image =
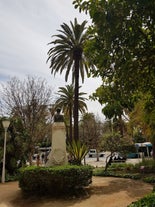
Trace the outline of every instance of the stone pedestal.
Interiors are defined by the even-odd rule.
[[[47,167],[52,166],[58,165],[62,165],[67,164],[67,160],[66,145],[66,133],[65,126],[64,122],[54,122],[52,128],[52,149],[48,157],[48,160],[46,164]]]

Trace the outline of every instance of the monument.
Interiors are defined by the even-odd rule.
[[[67,164],[67,160],[66,145],[66,132],[65,128],[64,119],[63,115],[60,114],[61,109],[57,109],[57,113],[54,116],[54,122],[52,126],[52,146],[51,151],[48,157],[48,159],[46,165],[48,168],[49,166],[62,165]]]

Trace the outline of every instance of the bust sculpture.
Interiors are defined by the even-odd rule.
[[[63,115],[60,114],[61,110],[59,107],[56,111],[58,112],[54,115],[54,122],[64,122],[64,118]]]

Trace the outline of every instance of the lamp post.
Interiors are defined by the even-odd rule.
[[[6,151],[6,144],[7,134],[7,130],[10,124],[10,121],[8,120],[4,120],[3,122],[2,120],[3,127],[5,131],[4,145],[3,160],[2,175],[2,183],[5,183],[5,165]]]

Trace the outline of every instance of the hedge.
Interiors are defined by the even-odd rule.
[[[19,186],[25,194],[26,193],[31,194],[31,193],[36,194],[56,194],[63,193],[75,190],[76,189],[83,188],[84,186],[88,186],[92,181],[92,167],[88,166],[82,166],[69,165],[65,166],[44,167],[37,167],[35,166],[23,168],[20,169],[19,178]]]
[[[147,195],[141,199],[135,202],[134,202],[127,207],[154,207],[155,205],[155,193],[150,193],[152,194]]]

